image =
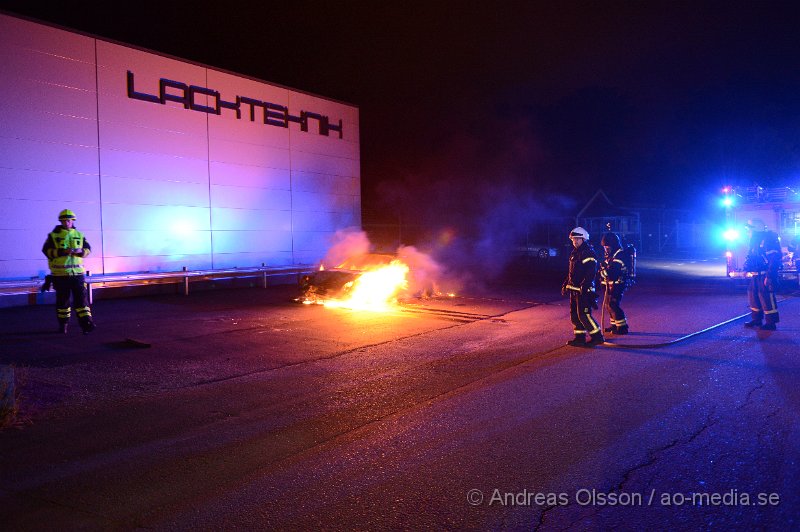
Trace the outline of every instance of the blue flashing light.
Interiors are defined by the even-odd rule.
[[[740,236],[739,231],[733,228],[729,228],[723,232],[723,237],[726,241],[730,242],[734,242],[738,240]]]
[[[723,198],[722,203],[723,206],[725,207],[729,207],[733,206],[733,198],[728,196],[728,197]]]

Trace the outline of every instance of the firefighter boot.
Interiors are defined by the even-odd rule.
[[[605,328],[604,331],[604,332],[609,333],[609,332],[615,334],[617,333],[617,327],[616,325],[612,325],[610,326]]]
[[[68,322],[66,321],[59,320],[59,325],[58,332],[61,334],[67,334],[68,328]]]
[[[81,320],[80,324],[83,334],[87,335],[93,331],[96,327],[93,321],[89,318],[87,319]]]
[[[771,331],[772,331],[776,330],[776,326],[775,323],[764,323],[766,324],[760,326],[760,330]]]
[[[617,327],[615,331],[614,332],[615,335],[625,335],[629,333],[629,330],[628,325],[622,325],[624,326]]]
[[[589,341],[585,344],[590,347],[597,345],[603,344],[604,342],[604,338],[601,332],[598,331],[597,333],[591,335]]]
[[[762,321],[758,319],[751,319],[753,320],[744,323],[744,326],[748,328],[758,328],[762,326]]]
[[[587,342],[586,343],[586,338],[584,334],[578,335],[576,334],[574,339],[566,342],[566,344],[571,346],[580,347],[586,346]]]

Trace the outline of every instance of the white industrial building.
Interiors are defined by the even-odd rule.
[[[311,264],[322,259],[335,230],[361,225],[358,107],[122,44],[6,15],[0,13],[0,179],[2,186],[0,280],[43,276],[48,266],[40,248],[63,208],[77,212],[77,227],[85,233],[94,253],[85,263],[92,274],[155,271]]]

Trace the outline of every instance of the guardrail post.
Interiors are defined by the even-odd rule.
[[[91,282],[85,282],[85,283],[87,291],[87,295],[88,303],[91,306],[93,303],[93,296]],[[90,277],[91,276],[91,272],[87,270],[86,273],[86,277]]]
[[[184,295],[188,296],[189,292],[189,276],[187,275],[185,276],[184,277]],[[187,273],[187,267],[183,265],[182,270]]]
[[[263,287],[266,288],[267,288],[267,273],[266,269],[264,269],[263,274]],[[262,268],[265,268],[266,266],[265,262],[261,264]]]

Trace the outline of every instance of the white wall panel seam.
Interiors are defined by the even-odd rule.
[[[288,169],[283,167],[277,166],[272,166],[251,164],[243,163],[232,163],[228,161],[215,159],[210,159],[209,162],[211,163],[230,164],[234,164],[238,166],[252,168],[260,168],[274,170],[286,170]],[[340,176],[343,177],[355,177],[353,176]],[[235,185],[228,185],[231,186],[237,186]],[[191,159],[190,157],[185,159]]]
[[[27,76],[16,76],[16,79],[19,79],[28,81],[32,81],[39,84],[47,86],[62,88],[88,93],[93,92],[90,90],[85,88],[61,83],[57,83],[49,81]]]
[[[306,149],[296,149],[295,151],[298,153],[302,153],[314,155],[323,155],[329,157],[338,159],[342,159],[352,161],[358,160],[358,157],[349,157],[338,155],[334,155],[328,152],[317,151]]]
[[[215,260],[214,237],[213,209],[212,198],[211,160],[211,155],[210,151],[211,147],[211,134],[209,120],[209,115],[207,112],[206,117],[206,157],[207,161],[206,168],[207,174],[208,206],[209,228],[211,267],[213,269]],[[208,68],[204,69],[205,77],[205,86],[208,87],[209,83]]]
[[[162,183],[181,183],[198,184],[202,184],[195,181],[188,181],[184,179],[154,178],[140,177],[136,177],[121,175],[117,175],[106,172],[104,175],[110,177],[129,180],[134,181],[139,181],[146,182],[150,181]],[[258,188],[256,187],[247,187],[250,188]]]
[[[33,48],[26,46],[14,45],[13,47],[28,51],[37,54],[45,56],[52,57],[78,63],[84,64],[88,66],[94,66],[90,62],[81,60],[76,58]],[[96,38],[92,40],[96,42]]]
[[[289,189],[271,187],[267,186],[257,186],[243,185],[225,184],[221,184],[215,183],[214,186],[220,188],[243,189],[260,190],[283,191],[288,191]],[[176,182],[182,182],[181,180]],[[133,179],[138,179],[136,178],[130,178]]]
[[[98,190],[100,235],[101,239],[100,246],[101,272],[105,274],[105,239],[103,211],[103,193],[102,180],[103,182],[100,148],[100,97],[98,55],[98,44],[97,39],[93,39],[95,64],[95,79],[96,93],[95,102],[96,106],[97,134],[97,146]]]
[[[294,204],[293,173],[293,145],[291,132],[287,128],[289,152],[289,207],[289,218],[291,241],[292,262],[295,263],[295,244],[294,215]]]
[[[75,172],[55,170],[36,170],[36,171],[45,173],[62,174],[70,175],[75,176],[96,176],[97,174],[93,172],[91,173],[79,172]],[[11,167],[0,165],[0,169],[11,170],[15,170],[32,171],[33,169],[20,168],[16,167]]]
[[[292,209],[272,209],[268,208],[260,209],[262,208],[239,207],[212,207],[218,209],[224,209],[228,211],[255,212],[260,213],[272,212],[277,213],[281,213],[292,212]],[[340,212],[338,211],[318,211],[321,212]],[[247,231],[249,229],[240,229],[243,231]]]
[[[47,53],[21,46],[12,45],[12,48],[16,48],[25,51],[31,52],[35,54],[54,58],[67,61],[88,67],[96,66],[88,62],[73,58],[57,55],[58,54]],[[56,86],[65,87],[81,90],[85,90],[83,88],[71,85],[54,83],[38,77],[32,77],[29,75],[17,75],[15,78],[31,80]]]
[[[36,110],[27,111],[32,118],[33,119],[38,114],[41,118],[52,117],[60,117],[78,120],[90,121],[94,121],[95,119],[91,117],[87,117],[70,114]],[[35,138],[14,135],[2,134],[0,137],[25,140],[39,140]]]
[[[31,139],[18,137],[14,137],[4,136],[0,135],[0,138],[4,138],[16,140],[23,140],[47,145],[66,146],[82,148],[89,148],[94,149],[98,147],[96,146],[81,143],[67,142],[60,142],[37,139]]]
[[[133,150],[126,150],[115,148],[106,148],[108,147],[102,149],[110,152],[138,154],[149,155],[162,156],[167,154],[160,152],[147,151]],[[190,160],[205,161],[205,158],[193,157],[183,155],[178,155],[173,157],[184,160]],[[80,146],[83,147],[94,147],[92,146]]]
[[[189,204],[163,203],[143,203],[139,202],[135,203],[131,203],[115,201],[106,201],[105,205],[109,206],[113,205],[126,206],[131,206],[164,207],[177,207],[196,208],[207,209],[207,206],[204,204],[199,204],[195,205]]]
[[[162,132],[179,135],[193,136],[191,135],[193,134],[184,130],[165,128],[154,127],[141,125],[137,124],[130,124],[123,121],[113,120],[106,120],[107,123],[112,124],[116,124],[125,125],[130,128],[133,129]]]

